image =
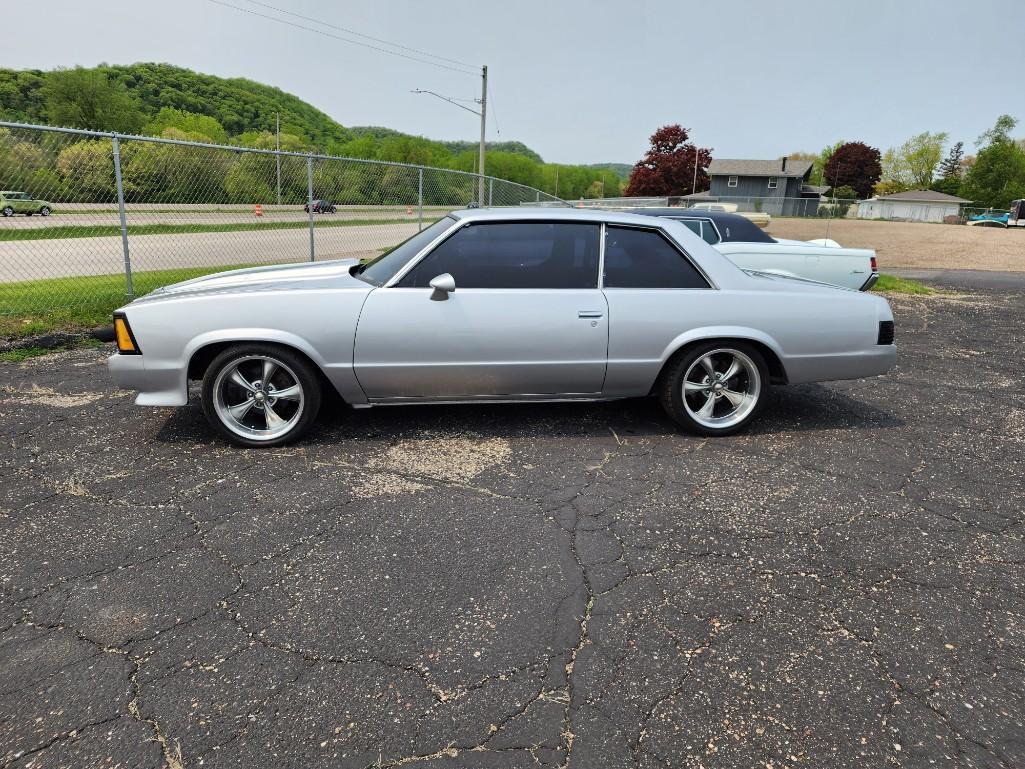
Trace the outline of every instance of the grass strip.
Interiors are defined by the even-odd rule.
[[[885,274],[881,274],[872,291],[889,292],[908,294],[924,295],[936,293],[936,289],[930,287],[918,281],[907,279]]]

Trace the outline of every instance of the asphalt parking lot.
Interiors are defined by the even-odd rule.
[[[751,433],[711,441],[677,433],[651,400],[602,404],[332,410],[300,446],[268,451],[236,451],[211,437],[197,404],[181,410],[139,409],[106,378],[102,350],[80,350],[0,366],[0,714],[0,767],[534,767],[1020,767],[1025,765],[1025,394],[1022,383],[1025,310],[1018,291],[980,289],[938,296],[894,298],[900,361],[892,375],[870,380],[778,389]]]

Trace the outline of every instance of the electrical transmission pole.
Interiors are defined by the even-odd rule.
[[[480,130],[479,165],[479,178],[478,205],[483,205],[484,197],[484,185],[485,163],[486,141],[485,137],[486,125],[487,76],[487,65],[482,66],[482,90],[480,104],[481,104],[480,119],[481,117]]]

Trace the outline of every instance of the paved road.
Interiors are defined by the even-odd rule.
[[[677,433],[648,399],[609,404],[402,408],[328,412],[307,443],[265,452],[235,450],[212,438],[196,404],[182,410],[138,409],[106,380],[101,351],[79,351],[0,367],[0,767],[353,767],[653,769],[657,767],[1025,767],[1025,480],[1025,399],[1015,362],[1025,341],[1025,311],[1017,294],[987,293],[896,300],[900,368],[883,379],[775,390],[768,412],[749,435],[709,441]]]
[[[175,225],[194,224],[244,224],[278,222],[308,222],[309,216],[299,207],[283,211],[267,207],[261,217],[255,217],[252,207],[238,211],[199,211],[190,209],[149,211],[129,205],[127,216],[128,226],[159,224]],[[94,211],[55,214],[49,217],[31,216],[0,217],[0,230],[33,230],[66,226],[120,226],[117,208],[107,208]],[[351,220],[382,219],[406,219],[417,221],[417,207],[403,207],[388,207],[348,208],[340,209],[334,214],[315,214],[315,223],[327,223]],[[423,215],[427,220],[445,215],[451,208],[426,207]]]
[[[164,235],[133,235],[130,239],[133,270],[140,271],[172,268],[301,261],[309,259],[309,231],[304,229]],[[99,237],[50,240],[0,241],[0,283],[45,278],[118,273],[124,268],[121,237]],[[416,221],[399,224],[315,228],[315,250],[319,259],[369,255],[398,243],[417,231]]]

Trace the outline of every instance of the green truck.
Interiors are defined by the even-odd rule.
[[[0,191],[0,212],[6,218],[18,213],[30,216],[37,213],[43,216],[49,216],[53,209],[52,204],[43,200],[35,199],[27,193],[18,191]]]

